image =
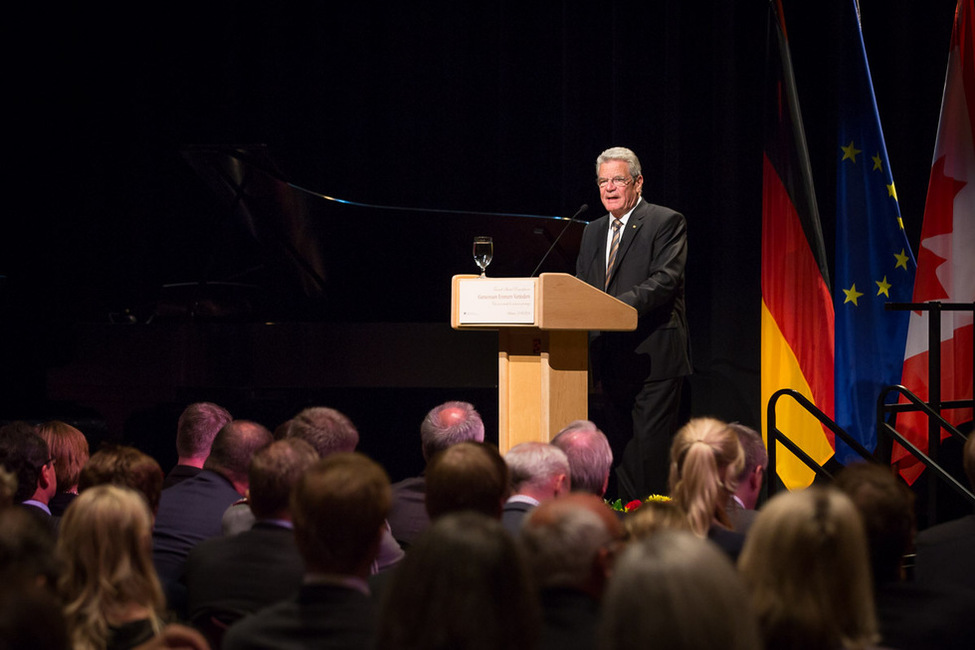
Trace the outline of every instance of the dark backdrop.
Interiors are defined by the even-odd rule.
[[[599,216],[593,161],[606,146],[628,145],[643,159],[646,198],[682,211],[689,221],[688,304],[693,347],[692,411],[758,425],[762,115],[767,6],[764,0],[604,3],[545,2],[395,3],[266,2],[215,0],[150,5],[110,2],[64,10],[18,7],[12,10],[7,102],[10,106],[6,215],[2,234],[4,397],[1,419],[50,417],[66,411],[103,421],[107,418],[82,397],[66,405],[51,394],[51,372],[83,382],[89,370],[71,371],[92,330],[131,313],[141,329],[140,306],[159,300],[160,286],[214,277],[213,259],[242,261],[261,254],[225,221],[209,189],[180,154],[186,144],[263,144],[285,176],[297,186],[350,201],[421,209],[396,218],[405,242],[427,236],[423,210],[566,216],[586,201]],[[864,30],[891,162],[911,243],[916,247],[941,99],[954,1],[863,0]],[[304,369],[289,386],[290,402],[266,412],[246,398],[261,395],[261,372],[207,386],[203,376],[181,392],[159,387],[158,406],[150,393],[128,406],[109,376],[88,391],[118,391],[117,408],[130,416],[104,425],[106,436],[142,440],[162,435],[169,450],[174,417],[183,400],[210,397],[234,402],[238,414],[274,421],[301,403],[331,401],[352,412],[376,451],[395,437],[413,455],[417,423],[434,401],[452,395],[490,402],[492,391],[476,380],[466,389],[429,385],[399,393],[386,387],[352,397],[347,386],[323,392],[301,385]],[[834,49],[839,0],[784,3],[827,247],[832,248],[835,141]],[[121,354],[111,341],[99,344],[101,370],[123,383],[133,367],[150,363],[142,353]],[[362,261],[407,281],[416,264],[409,254]],[[362,366],[361,349],[351,348],[332,365]],[[243,354],[233,343],[212,356]],[[287,376],[288,358],[277,358],[277,372]],[[446,272],[473,272],[470,264]]]

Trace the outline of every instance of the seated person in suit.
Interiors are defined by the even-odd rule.
[[[202,541],[222,534],[221,521],[224,511],[233,503],[246,493],[249,484],[248,469],[252,455],[272,441],[271,433],[260,424],[243,420],[234,420],[225,425],[217,435],[203,470],[199,474],[163,490],[153,530],[153,560],[167,598],[168,605],[180,616],[185,616],[185,587],[181,581],[186,558],[191,548]]]
[[[561,449],[548,443],[532,441],[515,445],[503,456],[508,466],[512,491],[503,508],[502,523],[511,534],[518,534],[524,517],[542,502],[562,495],[570,491],[571,479],[568,457]]]
[[[221,406],[208,402],[199,402],[188,405],[181,414],[177,423],[176,447],[178,455],[177,463],[165,478],[164,488],[170,487],[181,481],[196,475],[202,470],[211,450],[214,439],[222,427],[232,420],[231,414]]]
[[[291,507],[296,543],[307,568],[303,583],[297,595],[241,619],[227,630],[223,640],[224,650],[239,650],[245,648],[302,648],[371,649],[376,615],[366,580],[381,544],[391,499],[390,483],[384,469],[366,456],[356,453],[336,453],[315,463],[299,480],[292,493]]]
[[[727,513],[735,531],[745,534],[757,514],[756,509],[761,492],[768,463],[767,451],[761,434],[749,427],[736,423],[728,424],[737,433],[744,452],[745,460],[744,466],[737,478],[737,487],[727,507]]]
[[[275,442],[255,453],[249,467],[249,502],[257,521],[250,529],[235,535],[215,537],[201,542],[190,551],[185,567],[185,582],[187,587],[188,617],[198,628],[214,632],[211,639],[216,647],[219,631],[242,616],[290,596],[298,591],[306,566],[295,544],[289,499],[292,488],[311,465],[319,459],[317,452],[305,441],[295,438],[287,438]]]
[[[975,587],[975,555],[972,551],[975,546],[975,512],[959,518],[932,526],[918,533],[916,540],[916,556],[915,579],[921,583],[967,587]],[[975,434],[969,434],[962,451],[963,467],[971,490],[975,492]]]
[[[36,433],[34,427],[26,423],[14,423],[4,427],[0,434],[0,464],[17,478],[17,488],[12,499],[46,524],[53,532],[57,531],[59,518],[52,515],[48,504],[57,492],[55,462],[44,439]]]
[[[135,490],[144,496],[154,517],[158,511],[164,479],[164,474],[159,464],[155,459],[134,447],[123,445],[105,445],[93,454],[81,472],[79,479],[79,492],[94,486],[104,484],[112,484],[128,487]]]
[[[359,433],[352,421],[344,413],[329,407],[307,407],[287,422],[286,430],[282,432],[284,437],[300,439],[310,444],[322,459],[337,453],[349,453],[355,451],[359,442]],[[256,520],[246,500],[236,502],[224,515],[222,525],[225,534],[233,534],[249,529]],[[380,550],[372,569],[373,574],[391,567],[403,557],[403,551],[394,539],[387,523]]]
[[[871,562],[878,622],[883,646],[905,650],[920,650],[926,648],[949,650],[975,647],[975,629],[969,620],[975,606],[975,584],[967,588],[950,585],[927,585],[907,580],[903,565],[904,556],[913,549],[915,525],[914,494],[894,473],[890,466],[860,462],[843,467],[833,484],[849,496],[858,509],[865,525]]]
[[[393,573],[382,602],[376,647],[386,650],[408,650],[424,648],[462,648],[466,650],[527,650],[535,647],[538,636],[538,603],[524,556],[517,544],[496,519],[477,512],[466,511],[446,513],[435,519]]]
[[[472,510],[500,520],[503,506],[509,493],[508,467],[496,448],[486,443],[462,442],[436,454],[429,463],[426,474],[426,490],[425,501],[428,514],[432,521],[449,512]]]
[[[540,592],[543,619],[540,650],[594,650],[597,645],[596,629],[598,625],[600,604],[612,567],[616,552],[622,544],[624,532],[622,523],[601,498],[589,493],[579,492],[544,501],[527,516],[521,530],[520,539]]]
[[[744,453],[734,430],[721,420],[705,417],[692,419],[677,432],[671,450],[671,466],[670,483],[672,500],[686,513],[692,532],[702,538],[707,537],[723,548],[733,560],[737,560],[745,535],[732,531],[726,508],[736,490],[736,480],[744,464]]]
[[[420,426],[421,450],[425,465],[437,453],[456,443],[468,441],[484,442],[484,425],[479,413],[467,402],[449,401],[435,407],[429,411]],[[389,521],[393,536],[404,549],[409,547],[430,522],[425,505],[426,473],[408,478],[393,484],[393,500]]]
[[[624,650],[642,648],[666,648],[670,650],[696,650],[702,648],[721,648],[725,650],[752,650],[762,647],[757,623],[747,603],[747,593],[738,572],[728,558],[712,544],[686,531],[662,530],[646,538],[629,543],[618,558],[603,601],[602,623],[599,632],[602,650]],[[792,646],[768,646],[768,648],[784,648]]]
[[[593,422],[586,420],[577,420],[566,426],[551,440],[551,444],[562,450],[568,458],[570,470],[572,491],[579,491],[591,493],[603,498],[608,487],[613,460],[612,450],[604,433],[598,429]]]
[[[55,459],[54,464],[58,487],[57,492],[48,504],[53,516],[62,516],[67,506],[78,493],[78,483],[81,470],[89,459],[89,444],[83,433],[78,429],[62,421],[53,420],[39,425],[37,431],[47,444],[51,455]]]

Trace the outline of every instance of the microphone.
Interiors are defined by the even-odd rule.
[[[589,208],[587,204],[582,204],[572,217],[567,222],[536,267],[529,277],[534,277],[541,267],[544,262],[555,247],[560,239],[572,223]]]

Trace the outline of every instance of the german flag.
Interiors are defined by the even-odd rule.
[[[827,260],[792,68],[781,3],[770,3],[767,58],[763,184],[761,380],[763,431],[768,436],[766,407],[773,392],[785,388],[797,390],[832,419],[834,414],[834,315]],[[792,399],[779,399],[776,410],[776,426],[819,464],[825,463],[834,453],[833,434]],[[809,485],[815,475],[790,452],[779,445],[776,450],[778,476],[790,490]]]

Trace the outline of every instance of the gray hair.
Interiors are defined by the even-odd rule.
[[[504,459],[509,468],[512,490],[517,491],[527,485],[540,485],[552,477],[562,473],[571,478],[571,472],[568,457],[562,450],[548,443],[532,441],[518,444],[513,447],[505,454]]]
[[[428,460],[438,452],[460,442],[484,442],[484,426],[480,415],[470,403],[459,401],[449,401],[430,409],[420,426],[421,442],[424,458]]]
[[[592,571],[593,559],[600,548],[611,541],[613,537],[603,521],[594,511],[581,507],[553,508],[553,517],[537,518],[527,517],[521,529],[520,539],[540,587],[576,587],[585,583]]]
[[[600,167],[605,163],[612,161],[621,161],[627,163],[631,177],[635,179],[642,173],[642,169],[639,159],[633,151],[624,147],[612,147],[602,152],[596,159],[596,173],[598,177]]]
[[[742,470],[737,477],[739,481],[743,481],[745,477],[759,467],[768,468],[768,455],[763,438],[758,432],[751,428],[738,423],[732,423],[728,426],[737,433],[744,453],[745,462]]]
[[[596,426],[593,422],[586,420],[576,420],[568,425],[553,438],[551,443],[563,451],[568,458],[571,474],[571,486],[573,490],[589,492],[598,496],[603,496],[607,477],[613,461],[613,454],[606,436]]]

